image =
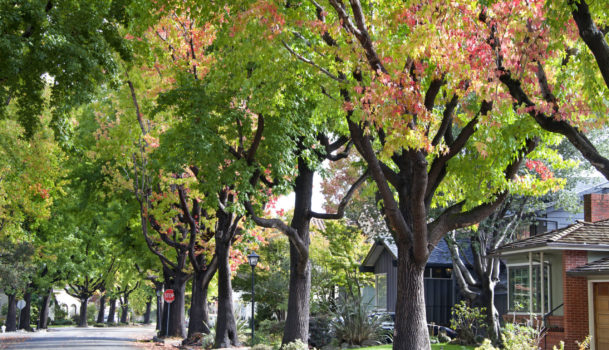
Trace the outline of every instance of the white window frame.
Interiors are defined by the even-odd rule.
[[[510,267],[517,267],[519,268],[524,266],[526,267],[530,266],[528,262],[524,263],[514,263],[506,264],[507,270],[507,314],[526,315],[530,315],[530,312],[528,310],[516,312],[510,309],[510,288],[511,284],[510,277]],[[548,293],[548,297],[546,302],[548,307],[549,308],[545,310],[546,314],[552,310],[552,291],[551,287],[552,283],[552,274],[551,265],[548,260],[544,260],[544,266],[548,268],[547,279],[548,277],[548,282],[546,286],[546,290]],[[534,270],[535,268],[539,269],[540,262],[533,262],[532,265]],[[534,315],[541,315],[541,313],[533,312]],[[529,281],[531,278],[529,275]],[[544,272],[544,277],[546,275]]]
[[[388,299],[387,295],[388,287],[388,283],[387,279],[388,275],[387,273],[376,273],[375,276],[375,307],[377,310],[381,310],[383,311],[387,310]],[[385,296],[384,294],[385,303],[384,307],[379,307],[379,291],[378,284],[379,276],[384,276],[385,284]]]

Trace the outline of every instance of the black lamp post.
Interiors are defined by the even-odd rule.
[[[251,344],[253,347],[254,343],[254,314],[255,310],[254,299],[254,269],[257,264],[259,260],[259,255],[254,252],[253,252],[248,255],[248,260],[250,265],[252,269],[251,280],[252,281],[251,288],[251,294],[252,296],[251,301],[252,305],[251,324]]]

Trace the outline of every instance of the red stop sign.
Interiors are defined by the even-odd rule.
[[[166,289],[163,295],[164,299],[167,303],[172,303],[175,299],[175,297],[173,289]]]

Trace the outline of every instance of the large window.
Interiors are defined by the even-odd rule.
[[[381,274],[375,274],[376,298],[376,308],[380,310],[387,310],[387,276],[386,272]]]
[[[539,264],[534,264],[532,270],[532,284],[529,275],[529,265],[515,266],[508,266],[509,275],[508,279],[509,283],[509,311],[513,311],[527,313],[529,312],[530,297],[529,292],[532,287],[533,305],[533,313],[541,313],[541,277]],[[545,303],[544,312],[550,312],[550,271],[549,266],[544,265],[544,299]]]

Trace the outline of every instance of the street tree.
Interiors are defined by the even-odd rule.
[[[26,135],[30,138],[42,124],[39,118],[40,112],[48,108],[54,113],[54,126],[59,135],[65,136],[71,126],[67,123],[69,109],[90,100],[98,86],[105,82],[112,82],[118,70],[117,59],[120,55],[124,60],[129,58],[129,50],[119,32],[119,28],[127,23],[129,18],[125,6],[130,2],[122,0],[89,2],[37,0],[29,1],[3,2],[0,6],[1,23],[0,52],[0,115],[3,119],[8,115],[13,115],[25,129]]]
[[[494,70],[488,70],[494,59],[492,29],[480,30],[490,11],[485,6],[467,2],[379,3],[330,1],[326,3],[299,4],[286,8],[274,7],[285,14],[285,23],[277,21],[271,24],[285,29],[282,39],[287,50],[319,76],[325,89],[343,108],[351,139],[368,167],[379,191],[383,212],[398,250],[398,287],[394,349],[421,349],[430,347],[426,323],[423,289],[423,271],[430,252],[449,231],[474,225],[491,214],[506,198],[510,190],[520,187],[528,191],[547,190],[555,186],[517,177],[517,171],[527,156],[544,158],[553,152],[544,146],[557,142],[542,131],[519,110],[515,110]],[[515,31],[527,29],[527,21],[539,20],[539,7],[527,8],[502,1],[493,3],[492,10],[513,14],[500,20]],[[521,44],[524,37],[509,35]],[[522,52],[529,59],[534,60],[535,56]]]

